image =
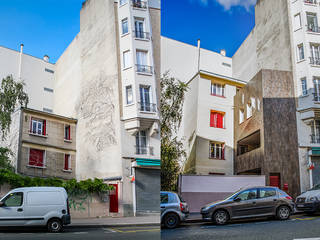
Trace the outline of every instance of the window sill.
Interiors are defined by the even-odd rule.
[[[45,165],[44,167],[43,167],[31,165],[27,165],[27,167],[32,168],[42,169],[46,169]]]
[[[211,94],[211,96],[223,98],[227,98],[225,96],[219,95]]]
[[[49,137],[47,136],[49,135],[43,135],[37,134],[30,132],[29,131],[29,135],[34,136],[45,138]]]
[[[154,75],[152,73],[140,72],[135,72],[140,75],[150,76]]]
[[[121,70],[124,71],[128,70],[132,68],[132,66],[124,68]]]
[[[296,29],[293,31],[296,32],[302,29],[302,27],[300,27]]]
[[[126,104],[125,107],[130,107],[136,105],[133,103],[128,103],[130,104]]]
[[[312,6],[316,6],[318,5],[314,3],[310,3],[304,2],[305,5]]]
[[[215,158],[209,157],[210,160],[214,160],[223,161],[227,160],[224,158],[225,159],[220,158],[222,159],[218,158]]]
[[[221,129],[226,130],[225,126],[224,128],[221,128],[210,126],[210,128]]]
[[[122,38],[129,35],[131,33],[129,32],[128,32],[124,34],[121,34],[121,38]]]
[[[297,64],[300,63],[305,62],[307,60],[305,59],[301,59],[303,60],[299,60],[298,59]]]
[[[133,7],[134,10],[145,11],[147,11],[147,8],[145,8]]]
[[[310,64],[311,67],[314,67],[319,68],[320,66],[320,65],[318,65]]]
[[[139,38],[135,37],[135,40],[141,41],[148,42],[151,40],[149,39],[143,38]]]
[[[68,173],[72,173],[72,168],[71,170],[67,170],[63,169],[62,171]]]
[[[71,143],[72,143],[72,140],[70,139],[71,140],[65,139],[64,138],[64,142]]]
[[[145,111],[139,111],[140,113],[145,114],[156,114],[158,112]]]
[[[319,32],[315,32],[307,30],[308,35],[309,34],[320,35],[320,33]]]

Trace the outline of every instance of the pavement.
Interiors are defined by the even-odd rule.
[[[76,228],[83,227],[87,228],[108,227],[115,227],[122,226],[120,227],[131,226],[145,226],[143,225],[152,226],[160,226],[160,215],[147,215],[149,216],[127,217],[110,217],[98,218],[76,219],[71,219],[71,224],[66,227],[67,228]]]

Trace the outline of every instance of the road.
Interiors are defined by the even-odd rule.
[[[9,229],[0,229],[0,239],[3,240],[44,240],[42,239],[51,240],[57,240],[55,239],[64,240],[80,240],[84,239],[97,240],[105,239],[112,240],[114,239],[119,240],[151,240],[161,240],[160,227],[154,226],[140,226],[136,227],[127,227],[93,228],[67,228],[61,233],[47,233],[46,229],[40,228],[21,228],[17,229],[13,228]]]
[[[166,229],[162,229],[162,240],[176,240],[180,239],[187,240],[222,240],[226,240],[230,239],[235,240],[287,240],[311,238],[317,238],[313,240],[320,240],[320,216],[293,216],[290,220],[284,221],[272,220],[266,219],[251,221],[239,221],[223,226],[217,226],[210,223],[192,223],[184,224],[178,228],[172,230]]]

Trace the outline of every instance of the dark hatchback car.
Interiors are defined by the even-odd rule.
[[[299,211],[301,211],[312,214],[315,213],[320,212],[320,183],[309,190],[303,193],[299,196],[296,199],[296,209]]]
[[[201,208],[201,212],[203,220],[208,221],[212,221],[217,224],[220,225],[226,224],[228,221],[243,218],[253,218],[274,216],[281,220],[287,220],[294,210],[294,202],[290,196],[281,190],[275,187],[249,187],[251,188],[242,189],[223,200],[211,203]]]

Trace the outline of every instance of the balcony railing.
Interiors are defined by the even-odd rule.
[[[313,134],[311,136],[311,143],[316,144],[320,143],[320,136],[317,136]]]
[[[142,73],[146,73],[151,74],[153,73],[153,69],[152,66],[145,65],[141,65],[137,64],[136,66],[137,70],[137,72]]]
[[[320,33],[320,27],[316,26],[307,26],[307,31],[310,32],[316,33]]]
[[[317,93],[313,93],[313,101],[318,102],[320,102],[320,95]]]
[[[150,34],[149,32],[135,31],[134,30],[134,34],[135,38],[147,40],[150,40]]]
[[[157,108],[156,104],[150,103],[139,102],[138,104],[139,106],[139,111],[146,112],[150,112],[155,113],[157,112]]]
[[[147,9],[148,6],[147,1],[137,0],[132,0],[132,6],[135,8]]]
[[[310,57],[310,64],[312,65],[316,65],[320,66],[320,58],[318,58]]]
[[[153,147],[147,146],[135,146],[136,150],[136,154],[139,155],[154,155]]]
[[[317,0],[304,0],[305,3],[310,4],[317,4]]]

